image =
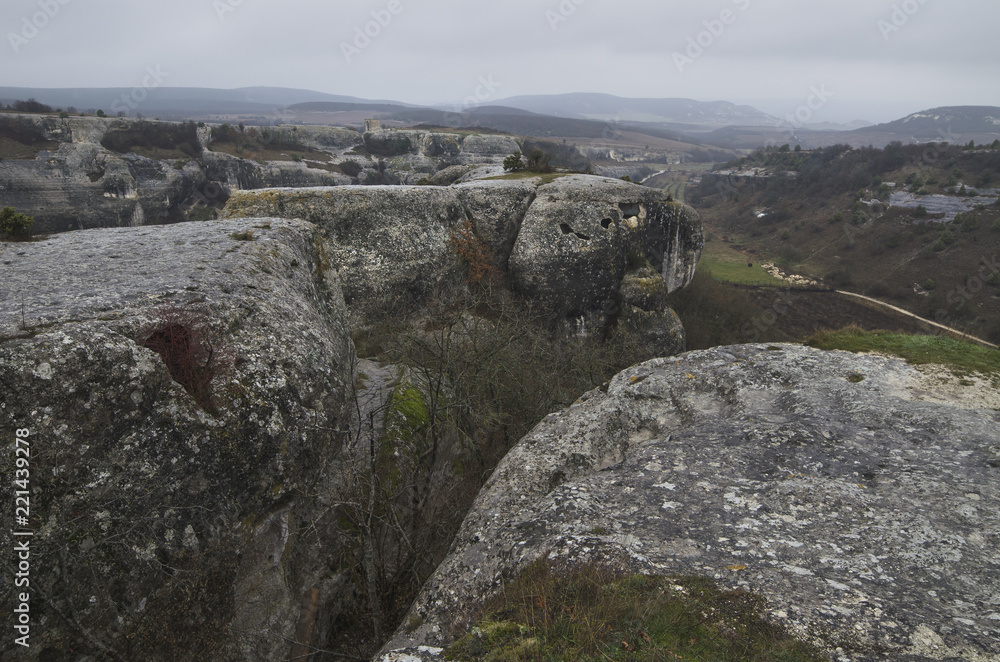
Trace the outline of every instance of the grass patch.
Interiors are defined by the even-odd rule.
[[[698,264],[698,269],[703,270],[718,280],[735,284],[765,286],[789,286],[786,282],[774,277],[763,269],[759,264],[753,263],[753,267],[749,266],[750,262],[735,262],[719,260],[703,255]]]
[[[51,141],[40,142],[28,145],[12,139],[0,136],[0,159],[23,160],[32,160],[36,159],[40,151],[56,151],[59,147],[60,143]]]
[[[782,627],[764,620],[765,599],[741,590],[723,592],[707,579],[620,574],[591,565],[558,575],[546,562],[536,562],[486,605],[473,630],[445,651],[447,659],[480,662],[547,661],[643,661],[664,660],[748,662],[780,661],[786,662],[827,660],[816,649],[791,637]]]
[[[485,178],[487,180],[514,180],[539,179],[542,185],[549,184],[559,178],[581,173],[536,173],[523,171],[510,173],[503,175]]]
[[[742,252],[730,247],[723,242],[717,240],[706,242],[697,270],[706,272],[716,279],[725,282],[744,285],[785,286],[789,284],[774,277],[763,269],[757,257]]]
[[[210,149],[216,152],[223,153],[264,164],[277,161],[295,162],[305,160],[319,163],[310,163],[311,167],[318,167],[329,162],[331,157],[328,153],[303,147],[292,150],[288,149],[273,149],[257,147],[244,147],[234,143],[217,141],[212,143]],[[331,171],[339,173],[339,168],[326,167]]]
[[[960,370],[992,374],[1000,373],[1000,351],[944,336],[924,336],[893,333],[882,331],[865,331],[856,327],[849,327],[844,329],[818,333],[806,340],[806,344],[812,347],[828,350],[844,350],[858,353],[867,352],[877,352],[895,355],[905,359],[913,365],[938,364]]]
[[[135,154],[152,160],[169,161],[183,160],[190,158],[190,154],[178,148],[168,148],[152,145],[148,146],[136,145],[129,150]],[[174,169],[182,169],[183,165],[179,168]]]

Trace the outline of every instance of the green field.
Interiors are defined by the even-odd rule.
[[[731,248],[719,241],[708,241],[705,246],[697,268],[710,275],[717,280],[742,285],[781,286],[787,286],[786,282],[772,276],[762,268],[756,257]]]
[[[954,369],[996,375],[1000,375],[1000,352],[975,344],[943,336],[918,336],[876,331],[871,333],[855,327],[816,334],[805,343],[818,349],[858,352],[878,352],[896,355],[915,365],[938,364],[949,366]]]

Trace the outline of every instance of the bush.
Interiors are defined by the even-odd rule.
[[[979,227],[979,222],[977,218],[971,214],[964,214],[959,216],[956,220],[959,220],[963,231],[976,231]]]
[[[13,108],[15,111],[29,113],[51,113],[55,111],[52,107],[37,101],[34,98],[30,98],[26,101],[15,101]]]
[[[27,239],[30,235],[30,227],[34,222],[34,218],[22,213],[18,213],[13,207],[8,206],[0,209],[0,239],[17,241]]]
[[[477,285],[489,283],[499,278],[500,273],[496,266],[491,249],[484,241],[475,234],[472,223],[466,219],[457,230],[451,230],[449,244],[452,250],[464,260],[467,266],[466,282],[471,285]]]
[[[339,167],[344,174],[353,178],[358,176],[363,171],[363,166],[356,161],[350,160],[339,164]]]
[[[526,168],[531,172],[542,173],[549,173],[555,170],[550,164],[552,155],[542,151],[541,149],[535,149],[529,154]]]
[[[232,358],[224,345],[212,332],[206,321],[187,307],[175,307],[160,309],[157,319],[144,334],[141,344],[160,355],[173,380],[182,386],[202,409],[213,415],[217,414],[217,405],[213,387],[215,382],[232,368]]]
[[[516,172],[523,170],[525,166],[520,151],[505,158],[503,165],[505,171]]]

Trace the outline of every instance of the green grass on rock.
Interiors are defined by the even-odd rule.
[[[553,661],[578,662],[681,661],[758,662],[818,662],[827,660],[817,650],[789,636],[781,627],[764,619],[765,605],[763,598],[740,590],[723,592],[707,579],[620,574],[594,566],[579,568],[565,574],[556,573],[546,562],[537,562],[524,571],[521,576],[485,605],[471,632],[445,651],[447,659],[478,662]]]

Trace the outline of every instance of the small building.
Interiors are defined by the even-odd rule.
[[[381,129],[381,123],[379,119],[364,119],[365,133],[370,132],[377,131]]]

